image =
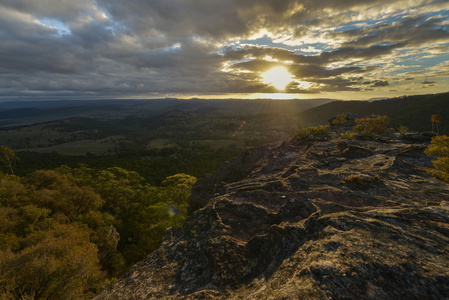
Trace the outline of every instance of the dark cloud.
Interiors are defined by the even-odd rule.
[[[389,82],[387,81],[377,80],[370,86],[373,87],[380,87],[389,86]]]
[[[284,66],[293,76],[285,91],[291,93],[305,93],[361,91],[381,89],[398,81],[403,82],[415,80],[429,86],[434,83],[426,78],[449,77],[449,67],[441,62],[447,60],[447,50],[449,46],[449,30],[446,1],[428,0],[397,1],[365,0],[334,1],[322,0],[211,0],[207,1],[187,0],[32,0],[3,0],[0,4],[0,95],[31,95],[35,93],[125,96],[172,93],[206,94],[229,93],[269,93],[278,91],[262,80],[262,73],[274,67]],[[433,64],[419,61],[419,70],[398,71],[409,55],[419,59],[425,55],[432,56]],[[318,54],[307,55],[307,47],[313,47]],[[388,75],[389,68],[394,69],[396,74]],[[265,40],[254,42],[262,36]]]
[[[334,37],[344,37],[348,39],[348,42],[344,43],[343,46],[356,47],[364,47],[383,44],[393,44],[402,48],[405,47],[418,47],[433,42],[449,42],[449,29],[443,24],[447,18],[439,17],[426,18],[426,16],[414,16],[406,18],[400,22],[395,22],[391,24],[386,24],[338,33],[333,34]]]

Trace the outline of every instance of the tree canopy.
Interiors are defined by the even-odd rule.
[[[29,298],[62,299],[82,299],[93,295],[105,286],[109,281],[122,274],[131,265],[142,259],[157,248],[168,227],[180,225],[185,220],[190,199],[190,189],[196,181],[195,177],[185,174],[177,174],[167,177],[161,186],[150,186],[138,173],[115,167],[97,171],[87,167],[71,168],[64,166],[56,170],[37,170],[26,176],[22,177],[0,173],[0,297],[19,299]]]

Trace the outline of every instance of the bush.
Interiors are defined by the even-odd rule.
[[[409,130],[408,127],[401,125],[398,129],[398,134],[399,132],[400,136],[404,136]]]
[[[304,129],[303,128],[297,129],[295,135],[295,139],[299,140],[307,138],[311,136],[320,136],[327,135],[328,132],[329,134],[330,128],[328,125],[324,125],[326,126],[322,126],[314,127],[315,126],[308,127]]]
[[[346,115],[344,113],[340,113],[332,120],[332,124],[338,126],[344,124],[346,121]]]
[[[424,152],[427,155],[434,155],[438,157],[437,159],[432,162],[435,168],[428,171],[429,174],[435,177],[445,181],[449,181],[449,137],[444,135],[440,136],[433,137],[431,144]]]
[[[339,139],[339,140],[346,139],[354,139],[355,134],[353,132],[347,131],[345,132],[340,134]]]
[[[388,129],[388,117],[386,116],[372,115],[371,117],[359,118],[354,121],[358,124],[352,129],[356,134],[372,136],[382,135],[386,133]]]

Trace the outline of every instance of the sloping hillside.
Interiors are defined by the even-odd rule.
[[[364,101],[336,101],[319,106],[305,111],[301,113],[303,119],[305,123],[318,124],[325,124],[327,120],[339,113],[355,113],[363,115],[369,115],[373,114],[382,115],[388,115],[391,120],[391,126],[396,127],[404,125],[415,131],[430,131],[432,127],[430,119],[433,114],[438,114],[442,116],[442,121],[439,125],[440,129],[440,133],[449,133],[449,93],[442,93],[442,94],[410,96],[370,102]]]

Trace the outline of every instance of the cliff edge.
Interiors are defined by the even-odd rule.
[[[218,172],[198,181],[193,190],[190,216],[183,227],[169,229],[161,246],[145,260],[137,264],[120,280],[98,295],[96,299],[392,299],[447,299],[449,292],[449,184],[430,177],[424,169],[431,166],[430,158],[422,154],[429,142],[418,137],[353,140],[337,140],[335,132],[326,137],[309,138],[297,141],[293,139],[277,144],[272,144],[248,151],[221,166]]]

